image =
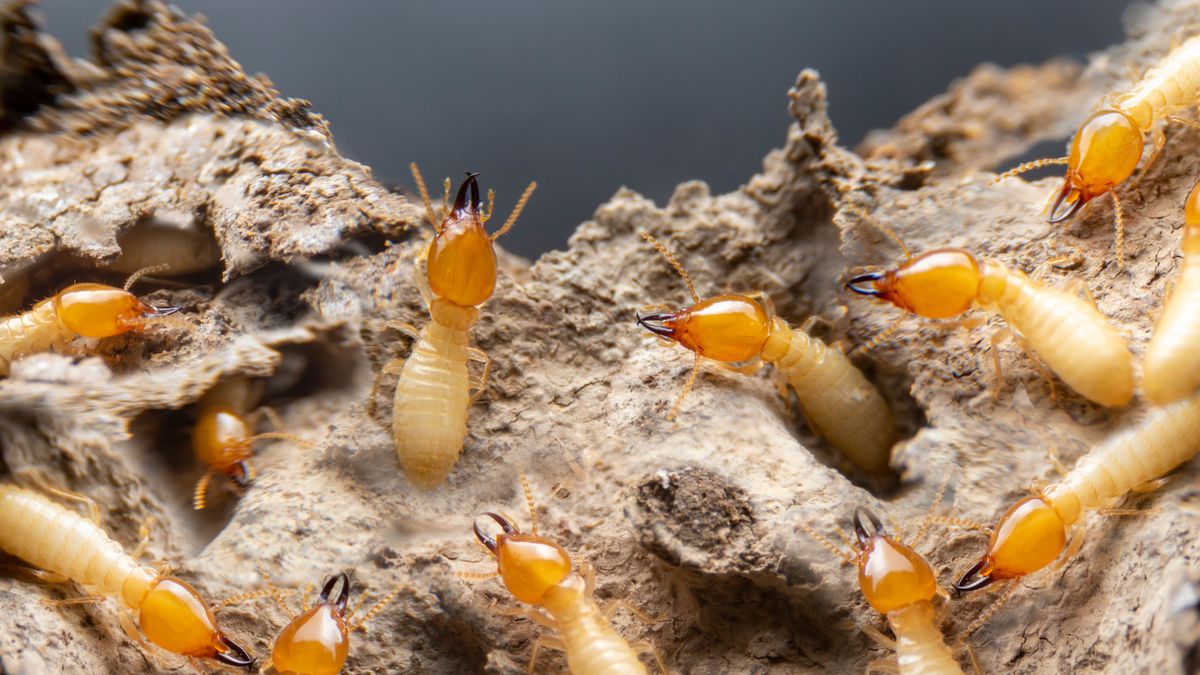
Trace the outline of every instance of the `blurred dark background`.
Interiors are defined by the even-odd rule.
[[[483,185],[497,188],[497,216],[505,218],[526,182],[536,178],[540,186],[517,227],[502,242],[510,250],[529,257],[564,245],[568,235],[622,184],[662,203],[682,180],[702,179],[717,193],[734,189],[759,169],[763,154],[782,143],[788,119],[785,93],[802,67],[817,68],[830,89],[831,114],[844,144],[855,145],[870,128],[886,127],[980,63],[1037,63],[1055,55],[1083,56],[1123,39],[1122,16],[1130,0],[883,1],[719,0],[435,0],[395,2],[309,0],[176,0],[184,10],[205,15],[211,28],[248,72],[266,72],[285,95],[309,99],[329,119],[340,152],[371,167],[382,181],[411,186],[407,165],[417,160],[431,184],[468,169],[482,172]],[[87,34],[105,3],[44,0],[41,9],[51,30],[74,57],[87,55]]]

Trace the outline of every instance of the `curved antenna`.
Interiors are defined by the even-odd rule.
[[[536,508],[531,488],[527,478],[524,472],[520,472],[519,477],[523,490],[530,517],[530,530],[532,534],[537,535],[537,521]]]
[[[865,548],[874,536],[885,534],[884,528],[879,518],[871,511],[864,507],[859,506],[853,511],[852,522],[855,534],[858,541],[859,545]],[[863,521],[864,517],[870,522],[872,530],[869,534]]]
[[[976,563],[962,575],[958,581],[953,584],[955,595],[982,589],[994,583],[995,579],[990,576],[983,576],[978,574],[986,564],[986,559],[981,559]]]
[[[879,297],[883,295],[873,284],[886,276],[886,272],[875,271],[861,274],[854,276],[845,283],[846,288],[858,294],[871,297]],[[872,286],[866,287],[860,286],[866,282],[871,282]]]
[[[1111,189],[1109,193],[1112,199],[1114,207],[1116,220],[1116,227],[1115,244],[1118,266],[1122,270],[1125,266],[1124,242],[1125,236],[1125,221],[1121,201],[1117,195],[1115,189]]]
[[[657,249],[660,253],[683,279],[688,289],[690,295],[694,303],[699,303],[700,299],[695,290],[694,284],[686,271],[670,251],[647,232],[643,230],[639,232],[641,237]]]
[[[243,668],[250,672],[256,661],[245,649],[236,642],[224,634],[218,634],[217,641],[234,654],[223,652],[218,653],[213,657],[220,662],[234,667]]]
[[[695,356],[694,365],[684,386],[680,394],[674,403],[667,417],[667,421],[675,421],[685,399],[693,388],[698,377],[702,363],[701,356],[697,353]]]
[[[1023,163],[1014,168],[1000,174],[994,179],[993,184],[996,184],[1007,178],[1014,177],[1022,173],[1052,165],[1063,165],[1068,163],[1069,157],[1065,156],[1056,158],[1044,158]]]
[[[507,232],[514,226],[519,216],[525,207],[530,197],[537,187],[537,181],[532,181],[525,189],[509,217],[500,228],[490,235],[490,239],[494,241]]]
[[[342,571],[334,575],[327,578],[318,597],[318,603],[329,603],[329,599],[332,594],[333,590],[340,581],[341,589],[333,603],[332,603],[339,614],[345,613],[350,589],[350,582],[349,573]]]
[[[473,525],[473,529],[475,534],[478,539],[490,552],[495,553],[497,545],[495,538],[488,534],[484,533],[478,522],[480,517],[489,517],[493,520],[501,527],[505,534],[512,534],[520,532],[519,528],[507,519],[500,515],[493,512],[486,512],[475,518]]]
[[[135,271],[127,279],[122,289],[127,291],[138,281],[146,275],[168,270],[171,265],[164,263],[159,265],[148,266]]]
[[[436,218],[434,213],[426,184],[416,162],[411,162],[410,168],[422,200],[426,213],[426,217],[429,222],[435,229],[435,231],[440,232],[440,224]]]
[[[860,207],[852,203],[846,202],[843,207],[856,215],[861,219],[874,227],[890,239],[902,250],[905,255],[906,259],[911,259],[912,255],[910,250],[893,228],[879,220],[869,213]]]

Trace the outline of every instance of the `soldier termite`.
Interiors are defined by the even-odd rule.
[[[462,578],[488,578],[499,576],[507,588],[518,601],[537,606],[517,611],[538,624],[556,631],[558,638],[541,637],[535,642],[528,669],[531,674],[536,664],[538,651],[544,646],[565,652],[570,672],[574,675],[645,675],[646,669],[637,654],[651,652],[663,674],[668,672],[657,650],[648,643],[630,644],[612,628],[610,618],[617,608],[625,607],[644,619],[649,619],[627,603],[617,601],[602,611],[594,597],[595,576],[590,564],[580,573],[573,571],[570,556],[561,545],[537,534],[536,519],[531,522],[531,533],[523,533],[513,521],[499,514],[488,512],[476,518],[473,528],[477,539],[495,558],[497,565],[496,573],[478,575],[459,573]],[[490,534],[479,524],[479,518],[488,518],[501,528],[499,533]],[[523,476],[522,482],[533,520],[534,514],[531,492]]]
[[[1091,449],[1066,476],[1013,505],[1001,518],[991,537],[986,553],[954,586],[959,592],[983,588],[998,580],[1018,578],[1047,567],[1067,548],[1069,557],[1078,549],[1081,539],[1075,537],[1068,549],[1067,530],[1080,519],[1085,511],[1099,509],[1136,488],[1154,481],[1200,452],[1200,394],[1161,408],[1153,409],[1141,423],[1113,436]]]
[[[220,630],[211,609],[191,586],[152,567],[140,565],[100,528],[97,522],[85,518],[29,490],[10,485],[0,485],[0,548],[30,564],[42,575],[73,581],[85,587],[99,599],[105,596],[115,597],[119,604],[121,625],[132,640],[149,650],[146,640],[170,652],[192,658],[211,658],[228,665],[249,668],[254,661],[247,651]]]
[[[682,266],[666,248],[646,232],[640,235],[658,250],[683,279],[695,305],[678,311],[638,315],[637,323],[656,335],[673,341],[696,354],[692,373],[667,418],[674,418],[695,381],[704,357],[725,364],[744,362],[773,363],[790,384],[813,431],[827,440],[857,467],[868,473],[879,474],[888,472],[892,445],[898,440],[893,416],[886,402],[877,390],[839,349],[832,348],[807,333],[805,328],[795,329],[771,311],[769,302],[761,303],[749,295],[720,295],[701,301],[690,278]],[[739,368],[728,366],[740,372],[752,373],[757,364]]]
[[[1185,221],[1182,245],[1183,262],[1176,282],[1166,301],[1143,358],[1142,389],[1149,402],[1160,405],[1185,397],[1200,387],[1200,315],[1200,183],[1188,195],[1184,211]]]
[[[1106,106],[1091,115],[1076,132],[1068,157],[1039,160],[1023,164],[1001,175],[997,180],[1051,164],[1067,164],[1067,172],[1063,185],[1049,205],[1049,222],[1055,223],[1067,220],[1089,201],[1106,193],[1112,195],[1116,216],[1116,252],[1119,265],[1124,266],[1124,219],[1115,189],[1132,175],[1141,159],[1147,131],[1153,134],[1154,151],[1147,165],[1152,164],[1165,145],[1165,137],[1156,122],[1167,120],[1198,126],[1195,122],[1178,118],[1175,114],[1196,105],[1200,100],[1200,35],[1178,46],[1152,68],[1126,93],[1109,95]]]
[[[225,474],[240,489],[246,489],[255,476],[250,460],[253,455],[253,444],[259,440],[272,439],[287,440],[311,448],[310,443],[290,434],[275,432],[254,433],[254,416],[252,412],[261,395],[263,384],[240,375],[222,380],[206,393],[197,404],[199,415],[192,434],[192,444],[197,457],[208,468],[195,487],[193,495],[193,507],[198,511],[206,507],[208,489],[214,472]]]
[[[467,408],[484,391],[490,367],[489,357],[480,350],[468,347],[469,332],[479,315],[478,307],[492,297],[497,279],[497,257],[492,243],[514,225],[537,183],[529,184],[505,224],[489,235],[483,227],[493,213],[494,193],[489,190],[487,212],[482,209],[477,174],[468,173],[452,206],[448,204],[450,181],[446,179],[441,219],[436,217],[422,177],[414,162],[411,167],[426,209],[426,216],[436,231],[424,256],[426,273],[418,279],[432,319],[419,334],[411,324],[390,324],[417,340],[408,359],[388,362],[378,374],[399,373],[393,408],[393,435],[401,465],[409,479],[421,487],[430,488],[440,484],[454,467],[467,434]],[[476,378],[467,372],[468,359],[484,362],[483,374]],[[369,399],[373,403],[379,383],[378,377]]]
[[[894,269],[862,273],[846,281],[846,287],[856,293],[886,301],[907,312],[934,319],[956,318],[977,306],[1000,315],[1042,361],[1071,388],[1098,404],[1117,407],[1130,402],[1134,392],[1133,358],[1124,339],[1092,303],[1069,291],[1051,288],[994,260],[980,260],[962,248],[939,248],[911,257]],[[999,379],[998,336],[992,336],[993,359]]]
[[[142,274],[154,270],[150,268],[130,276],[123,289],[94,283],[83,283],[71,285],[25,312],[0,319],[0,374],[7,373],[12,362],[21,357],[50,350],[61,352],[70,352],[70,344],[76,337],[105,338],[143,329],[151,319],[175,313],[179,307],[155,307],[142,302],[128,290]]]

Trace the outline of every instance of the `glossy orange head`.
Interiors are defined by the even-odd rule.
[[[986,555],[963,575],[953,587],[960,592],[980,589],[997,580],[1019,577],[1042,569],[1057,558],[1066,545],[1066,528],[1061,518],[1052,506],[1040,497],[1028,497],[1017,502],[1003,515],[991,538]]]
[[[532,604],[540,604],[545,593],[571,575],[571,559],[563,547],[540,536],[520,532],[517,526],[502,516],[489,512],[482,515],[492,519],[501,527],[502,532],[494,537],[485,533],[480,527],[477,518],[474,528],[475,535],[496,558],[500,575],[505,585],[518,600]]]
[[[859,294],[882,299],[906,311],[930,318],[947,318],[959,315],[971,309],[978,296],[981,280],[980,264],[969,251],[956,248],[943,248],[932,250],[911,258],[893,270],[861,274],[850,279],[846,284],[847,288]]]
[[[272,663],[276,671],[283,673],[303,673],[307,675],[337,675],[341,670],[347,658],[349,646],[349,632],[345,617],[350,585],[348,573],[341,572],[326,580],[316,603],[312,608],[296,617],[276,638],[272,654]],[[337,595],[333,597],[333,592],[340,582],[341,588]]]
[[[427,263],[427,277],[431,290],[436,296],[463,306],[475,306],[486,302],[493,294],[497,277],[497,261],[492,239],[484,229],[479,188],[476,178],[478,174],[468,173],[467,178],[460,187],[452,210],[448,213],[429,247]]]
[[[248,485],[250,474],[246,461],[252,456],[251,444],[247,439],[252,437],[250,426],[243,416],[228,408],[211,408],[203,410],[193,430],[192,441],[198,459],[215,470],[229,475],[239,486],[244,488]]]
[[[146,639],[165,650],[188,657],[211,658],[228,665],[250,669],[254,661],[247,651],[220,631],[212,611],[191,586],[173,577],[160,577],[151,586],[139,609],[139,625]]]
[[[864,597],[875,610],[883,614],[899,609],[916,602],[932,600],[937,591],[936,578],[929,564],[910,547],[886,535],[879,519],[869,510],[859,507],[854,510],[853,525],[860,549],[857,561],[859,584]],[[869,529],[864,520],[869,521]]]
[[[656,335],[670,339],[702,356],[724,362],[737,362],[749,360],[759,355],[770,333],[771,317],[761,304],[745,296],[735,295],[721,295],[702,301],[691,307],[672,313],[658,313],[637,317],[637,323]]]
[[[58,318],[67,329],[81,336],[93,338],[111,337],[141,328],[149,318],[176,313],[179,307],[156,307],[145,304],[127,291],[114,287],[91,283],[82,283],[70,286],[60,292],[53,298]]]
[[[1068,161],[1068,167],[1063,186],[1050,209],[1049,222],[1056,223],[1071,217],[1088,201],[1106,193],[1129,177],[1136,168],[1143,150],[1143,135],[1137,124],[1127,114],[1111,109],[1096,112],[1086,120],[1074,137]]]

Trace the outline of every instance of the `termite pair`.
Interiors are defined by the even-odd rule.
[[[610,619],[615,610],[624,607],[645,619],[643,614],[625,602],[619,601],[602,610],[594,598],[595,576],[591,565],[580,573],[574,571],[570,556],[560,544],[537,534],[536,516],[529,486],[523,475],[521,479],[530,513],[531,533],[524,533],[511,519],[493,512],[487,512],[476,518],[473,528],[475,536],[496,560],[497,571],[489,574],[458,573],[464,579],[485,579],[499,576],[507,589],[519,601],[536,606],[517,612],[538,624],[556,631],[557,638],[542,637],[535,642],[528,669],[531,674],[536,664],[537,654],[543,646],[565,652],[570,672],[574,675],[645,675],[647,671],[638,653],[651,653],[663,674],[668,672],[659,652],[649,643],[630,644],[613,629]],[[488,533],[479,523],[480,517],[490,519],[501,529],[498,533]]]
[[[1105,107],[1092,114],[1075,134],[1068,157],[1039,160],[1023,164],[1001,175],[1001,179],[1050,164],[1067,164],[1065,181],[1048,206],[1050,223],[1062,222],[1075,215],[1084,204],[1106,193],[1112,196],[1116,215],[1116,252],[1119,265],[1124,266],[1124,219],[1116,188],[1130,177],[1141,160],[1147,132],[1154,136],[1154,150],[1143,174],[1159,155],[1165,144],[1165,137],[1157,122],[1174,121],[1199,127],[1195,122],[1178,118],[1174,115],[1200,103],[1200,35],[1189,39],[1169,53],[1126,93],[1110,95]]]
[[[440,484],[454,467],[467,435],[467,412],[470,405],[484,390],[490,368],[489,358],[480,350],[468,347],[469,332],[479,315],[478,307],[491,298],[497,281],[497,259],[493,242],[512,228],[537,184],[528,185],[505,224],[489,235],[483,227],[493,213],[494,192],[489,190],[487,211],[483,211],[477,174],[468,173],[451,207],[449,203],[450,181],[446,180],[440,219],[435,215],[423,178],[415,163],[410,165],[425,207],[426,217],[436,231],[424,255],[425,275],[417,264],[419,283],[432,320],[419,333],[409,324],[389,324],[416,339],[409,358],[387,362],[378,375],[399,373],[394,400],[392,429],[396,449],[404,472],[412,482],[427,489]],[[484,363],[483,374],[477,377],[468,373],[468,359]],[[374,401],[378,378],[369,400]]]
[[[1149,484],[1190,459],[1200,451],[1200,394],[1151,411],[1142,422],[1102,442],[1078,460],[1074,468],[1058,481],[1040,489],[1035,495],[1020,500],[1005,512],[991,537],[985,555],[967,571],[954,586],[959,591],[977,590],[999,580],[1018,578],[1047,567],[1067,549],[1069,558],[1083,541],[1075,536],[1068,546],[1068,531],[1086,511],[1100,509],[1139,486]]]
[[[938,320],[960,316],[977,306],[1000,315],[1040,359],[1070,387],[1092,401],[1107,406],[1123,406],[1132,399],[1134,391],[1133,358],[1124,339],[1091,302],[1074,293],[1046,286],[994,260],[978,260],[972,253],[960,248],[939,248],[911,257],[894,269],[859,274],[846,281],[846,287],[856,293],[886,301],[907,312]],[[858,214],[884,229],[908,254],[908,250],[891,230],[859,210]],[[993,360],[999,377],[998,338],[992,337]]]
[[[95,504],[79,496],[73,498],[87,501],[92,508],[93,519],[88,519],[32,491],[10,485],[0,485],[0,549],[30,564],[42,577],[74,581],[95,594],[82,600],[101,600],[106,596],[118,599],[120,624],[132,640],[148,650],[147,641],[169,652],[191,658],[208,658],[233,666],[249,668],[255,661],[245,649],[222,632],[211,609],[197,592],[185,582],[149,566],[139,564],[100,528]]]
[[[753,362],[747,366],[729,368],[751,374],[761,362],[774,363],[791,386],[813,431],[827,440],[856,466],[867,473],[880,474],[888,472],[892,446],[898,439],[892,412],[879,392],[838,348],[832,348],[807,333],[805,328],[794,329],[772,312],[768,298],[759,293],[762,303],[749,295],[720,295],[701,301],[687,272],[672,254],[646,232],[640,235],[656,248],[683,279],[695,304],[685,309],[637,316],[637,323],[658,337],[672,341],[696,353],[693,369],[668,418],[674,419],[698,375],[703,357],[724,364]]]

